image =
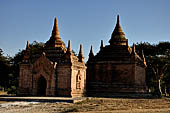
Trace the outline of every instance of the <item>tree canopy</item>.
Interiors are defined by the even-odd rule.
[[[162,89],[164,93],[168,93],[165,91],[169,91],[170,87],[169,83],[166,81],[169,80],[170,70],[170,42],[160,42],[157,44],[151,44],[147,42],[136,43],[136,49],[138,54],[142,54],[141,53],[143,49],[145,56],[147,64],[146,75],[146,81],[149,88],[150,90],[151,88],[152,92],[156,93],[161,96],[162,94]]]

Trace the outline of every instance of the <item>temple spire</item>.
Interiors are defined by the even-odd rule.
[[[90,54],[91,52],[93,55],[93,49],[91,44]]]
[[[126,45],[127,43],[127,38],[126,40],[125,35],[121,27],[120,22],[120,18],[118,14],[117,16],[117,20],[116,25],[113,32],[111,36],[111,40],[110,38],[109,43],[112,45],[116,45],[114,44],[119,45]]]
[[[57,18],[55,18],[54,23],[53,29],[52,32],[52,37],[56,39],[61,39],[59,35],[58,25],[57,22]]]
[[[101,40],[101,44],[100,49],[104,48],[103,47],[103,40]]]
[[[79,62],[83,62],[82,63],[84,62],[84,58],[82,50],[82,45],[80,43],[80,48],[78,58],[79,58]]]
[[[26,50],[29,49],[29,41],[27,40]]]
[[[82,49],[82,45],[80,44],[79,56],[83,56]]]
[[[68,61],[71,61],[72,58],[71,58],[73,54],[72,51],[70,41],[69,39],[68,43],[68,47],[66,52],[65,57]]]
[[[29,42],[27,39],[26,50],[24,54],[23,62],[29,62],[30,55],[30,51]]]
[[[92,57],[94,57],[92,45],[91,46],[91,47],[89,55],[89,59]]]
[[[71,52],[70,53],[72,52],[71,48],[70,39],[68,42],[68,47],[67,52]]]
[[[120,24],[120,18],[118,14],[117,17],[117,21],[116,26],[114,30],[112,35],[125,35],[123,32],[123,31]]]
[[[117,26],[121,27],[120,24],[120,18],[118,14],[117,16]]]
[[[59,35],[58,25],[57,22],[57,18],[55,18],[52,32],[50,39],[47,41],[45,45],[48,47],[60,47],[65,48],[65,44],[64,43],[61,39]]]

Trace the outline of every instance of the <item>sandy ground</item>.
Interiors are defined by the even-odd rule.
[[[85,101],[81,102],[73,104],[74,103],[50,103],[30,102],[0,102],[0,113],[61,113],[75,112],[94,113],[170,113],[170,100],[169,98],[155,99],[131,99],[111,98],[89,98]]]
[[[0,90],[0,95],[7,95],[7,92],[1,91]]]

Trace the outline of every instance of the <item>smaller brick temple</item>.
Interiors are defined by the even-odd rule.
[[[117,23],[109,41],[110,45],[103,46],[103,41],[101,41],[101,44],[99,52],[95,55],[93,53],[92,46],[89,54],[89,58],[87,62],[87,78],[86,87],[87,95],[90,96],[110,96],[117,93],[119,94],[136,93],[144,93],[148,90],[147,89],[145,82],[145,72],[146,64],[144,55],[141,57],[136,53],[134,44],[132,48],[128,46],[128,39],[125,38],[125,35],[121,28],[120,23],[119,16],[117,16]]]
[[[86,92],[85,88],[86,84],[86,67],[84,61],[84,57],[82,51],[82,45],[80,45],[80,50],[78,56],[75,56],[72,51],[70,41],[68,41],[68,47],[66,48],[64,43],[61,39],[59,35],[59,32],[57,22],[57,18],[55,18],[54,25],[50,39],[46,42],[44,47],[35,52],[33,52],[27,40],[27,44],[23,60],[21,64],[20,63],[19,84],[18,94],[20,95],[24,95],[45,96],[67,96],[76,97],[83,96]]]

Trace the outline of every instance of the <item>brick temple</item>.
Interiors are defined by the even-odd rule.
[[[44,47],[35,52],[30,48],[28,41],[26,48],[23,60],[20,65],[19,86],[18,94],[22,95],[45,96],[63,96],[78,97],[87,95],[88,96],[111,96],[116,93],[121,94],[133,93],[134,94],[139,93],[143,93],[147,92],[147,89],[145,81],[145,74],[146,64],[144,54],[140,56],[136,53],[135,46],[131,47],[128,44],[128,40],[125,36],[120,24],[120,20],[118,15],[116,25],[109,41],[109,45],[104,46],[102,40],[99,52],[95,56],[93,53],[92,46],[89,54],[89,58],[85,66],[84,57],[82,51],[82,47],[80,44],[80,50],[78,56],[74,55],[72,51],[70,41],[68,41],[68,47],[66,48],[64,43],[59,36],[59,32],[56,18],[54,22],[54,25],[50,39],[46,42]]]
[[[31,46],[30,48],[28,41],[26,48],[23,61],[20,65],[19,86],[18,94],[21,95],[45,96],[69,96],[71,97],[84,96],[85,92],[86,92],[85,88],[86,84],[86,67],[84,61],[84,57],[82,51],[82,45],[80,45],[80,50],[78,56],[74,55],[71,48],[70,41],[68,41],[68,48],[65,47],[65,43],[60,39],[59,32],[57,24],[57,20],[55,17],[54,25],[50,39],[46,42],[44,47],[35,52],[31,51]]]
[[[86,87],[87,95],[90,96],[110,96],[115,94],[116,93],[126,94],[129,93],[145,93],[147,88],[146,89],[145,78],[145,72],[146,64],[145,59],[143,54],[141,58],[136,52],[135,50],[135,46],[134,44],[132,48],[128,46],[128,39],[126,39],[125,35],[121,28],[119,16],[117,16],[117,22],[114,30],[109,41],[110,44],[105,46],[103,45],[103,41],[101,41],[101,44],[99,52],[95,55],[93,53],[92,46],[89,54],[89,58],[87,62],[87,78]]]

